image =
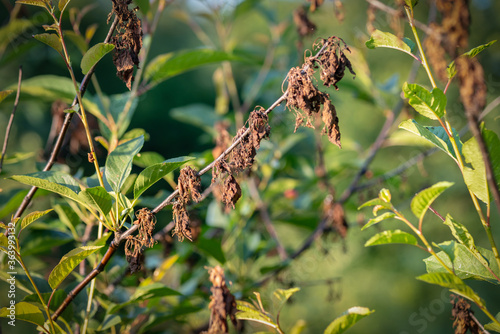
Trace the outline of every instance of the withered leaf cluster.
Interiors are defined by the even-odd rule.
[[[455,329],[455,334],[464,334],[468,331],[473,334],[477,334],[482,333],[478,325],[471,316],[475,313],[470,309],[470,304],[462,298],[455,295],[450,295],[450,301],[453,306],[452,312],[452,316],[454,320],[453,325]]]
[[[137,236],[128,236],[126,240],[125,249],[126,258],[129,264],[130,272],[133,273],[141,269],[144,258],[142,251],[144,247],[152,248],[155,243],[153,236],[153,232],[156,224],[156,217],[148,208],[143,208],[136,212],[136,220],[134,221],[134,225],[139,225]]]
[[[306,0],[311,3],[309,10],[312,12],[313,12],[323,4],[324,0]]]
[[[439,79],[443,81],[447,81],[446,70],[448,62],[445,58],[446,53],[453,59],[463,52],[468,43],[470,19],[470,14],[468,6],[468,0],[459,0],[455,1],[449,0],[437,0],[436,5],[438,10],[441,14],[441,24],[433,23],[429,26],[432,33],[424,42],[427,57]]]
[[[189,166],[188,166],[181,169],[178,181],[178,185],[179,195],[176,202],[173,205],[173,216],[175,224],[175,227],[173,231],[173,235],[177,235],[179,240],[182,241],[186,238],[191,241],[194,241],[189,222],[189,216],[186,207],[191,201],[198,202],[202,199],[201,192],[201,180],[196,170]]]
[[[347,222],[345,218],[345,213],[343,208],[341,204],[334,201],[332,196],[327,196],[323,204],[323,219],[325,219],[329,228],[332,229],[340,235],[343,239],[347,236],[348,226]]]
[[[211,291],[212,295],[209,307],[211,314],[208,332],[202,332],[208,334],[228,333],[229,329],[228,327],[227,318],[229,317],[234,326],[236,326],[237,322],[235,314],[237,310],[235,297],[231,293],[228,288],[225,281],[224,271],[219,265],[214,268],[209,268],[209,278],[212,284]]]
[[[468,115],[477,118],[486,105],[487,91],[487,87],[484,78],[484,72],[482,67],[477,58],[471,58],[467,56],[461,56],[455,60],[455,64],[460,85],[460,96],[463,104]]]
[[[132,82],[134,78],[133,74],[134,66],[139,67],[139,53],[142,47],[142,31],[141,22],[137,17],[134,9],[129,10],[128,6],[132,3],[132,0],[112,0],[113,7],[112,11],[118,18],[117,34],[112,38],[111,43],[115,45],[113,61],[117,70],[117,75],[121,80],[125,82],[127,87],[131,89]]]
[[[213,192],[216,199],[225,204],[227,208],[232,207],[233,209],[235,204],[241,196],[241,189],[228,164],[224,159],[220,159],[214,166],[212,173],[212,186],[214,187]]]
[[[301,6],[294,11],[293,16],[294,23],[297,29],[300,39],[304,38],[305,36],[309,36],[313,34],[314,33],[316,29],[316,25],[309,19],[306,10]]]
[[[225,121],[215,123],[214,129],[217,134],[216,141],[215,139],[216,145],[212,151],[213,158],[215,159],[221,155],[231,144],[232,140],[231,136],[228,131],[229,126],[229,122]]]
[[[334,106],[331,102],[329,95],[320,91],[313,82],[313,76],[317,68],[321,68],[320,78],[327,87],[332,85],[338,90],[337,84],[344,76],[345,69],[348,68],[351,73],[355,75],[350,62],[344,53],[344,50],[350,51],[343,41],[339,38],[334,36],[326,40],[321,40],[319,45],[324,48],[320,56],[307,58],[305,64],[301,67],[292,68],[288,73],[287,106],[295,115],[296,119],[295,130],[305,122],[306,127],[314,128],[313,124],[311,120],[313,116],[318,116],[322,106],[321,116],[324,126],[322,133],[328,135],[329,140],[340,148],[340,133],[337,114]]]

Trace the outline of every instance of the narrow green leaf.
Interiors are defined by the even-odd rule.
[[[483,129],[482,134],[488,151],[488,155],[492,166],[495,179],[497,183],[497,187],[500,187],[500,140],[497,134],[491,130]]]
[[[409,119],[402,122],[399,126],[399,128],[406,130],[419,136],[425,139],[441,150],[449,155],[456,160],[456,156],[450,141],[445,131],[442,127],[429,127],[423,126],[418,123],[413,119]],[[461,144],[458,133],[453,129],[453,134],[458,147],[460,152],[461,148]]]
[[[87,257],[98,250],[104,246],[82,246],[77,248],[76,248],[64,255],[56,267],[52,271],[49,276],[48,281],[49,284],[52,289],[56,289],[60,284],[73,270],[77,265]]]
[[[327,328],[325,329],[324,334],[339,334],[343,333],[352,326],[360,320],[365,317],[373,313],[375,311],[364,307],[355,306],[350,308],[339,317],[329,324]]]
[[[46,328],[44,327],[45,319],[41,310],[36,306],[30,303],[26,302],[20,302],[14,305],[15,311],[15,319],[24,321],[32,323],[40,326]],[[11,310],[4,306],[0,311],[0,317],[6,318],[10,318],[9,315],[11,315]]]
[[[493,322],[486,324],[484,327],[486,330],[493,331],[500,333],[500,325],[497,324],[499,323]],[[500,311],[495,317],[500,323]]]
[[[134,157],[133,162],[136,165],[140,167],[144,168],[157,164],[164,162],[166,160],[163,156],[156,152],[140,152]]]
[[[478,54],[484,50],[489,47],[497,41],[498,40],[493,40],[486,44],[480,45],[474,48],[463,54],[471,58],[475,57]]]
[[[0,209],[0,218],[6,217],[8,215],[18,208],[29,191],[30,190],[21,190],[10,196],[10,198],[6,204]],[[48,191],[41,189],[35,193],[33,199],[50,194]]]
[[[379,47],[396,49],[411,55],[413,56],[411,52],[411,47],[402,40],[392,34],[388,32],[383,32],[379,30],[375,30],[372,34],[369,40],[364,43],[370,49],[380,48]]]
[[[471,137],[468,141],[463,144],[462,151],[465,158],[466,162],[471,164],[472,168],[465,167],[464,172],[464,180],[467,186],[479,199],[485,203],[489,203],[489,191],[486,176],[486,171],[483,158],[479,146],[475,137]]]
[[[97,209],[103,216],[107,215],[111,209],[113,201],[113,197],[101,186],[96,187],[88,188],[81,191],[78,196],[83,201],[89,204],[93,208]]]
[[[499,284],[497,278],[500,274],[493,252],[486,249],[478,248],[478,253],[481,259],[481,261],[464,245],[449,241],[438,245],[443,251],[438,252],[437,255],[449,268],[452,268],[456,275],[462,279],[471,279],[487,281],[495,284]],[[434,256],[430,256],[423,261],[425,262],[427,273],[438,272],[448,272],[439,261]],[[492,274],[487,268],[489,267],[494,274]]]
[[[135,182],[134,187],[134,199],[139,198],[141,194],[145,191],[155,183],[166,175],[170,173],[183,165],[187,162],[195,159],[191,157],[181,157],[180,160],[177,157],[175,162],[169,162],[172,160],[168,160],[164,162],[150,166],[146,168],[140,173]]]
[[[71,0],[59,0],[58,7],[60,11],[63,11],[69,2]]]
[[[54,209],[49,209],[45,211],[36,211],[29,214],[22,219],[21,224],[21,230],[25,229],[28,226],[32,223],[46,214],[53,210]]]
[[[0,247],[3,247],[8,248],[9,244],[9,241],[7,237],[4,233],[0,233]]]
[[[386,202],[379,198],[375,198],[366,202],[360,206],[359,205],[358,210],[365,207],[374,206],[380,206],[385,209],[390,209],[392,208],[391,204]]]
[[[414,214],[417,218],[422,219],[429,207],[438,196],[447,189],[454,184],[451,182],[442,181],[437,183],[432,186],[421,191],[414,196],[411,202],[411,209]]]
[[[16,3],[31,5],[37,6],[45,8],[47,8],[47,0],[16,0]]]
[[[434,88],[431,93],[423,87],[417,84],[408,84],[406,81],[403,86],[404,97],[409,99],[409,104],[418,112],[425,117],[436,120],[442,118],[446,109],[447,98],[440,88]]]
[[[114,44],[106,43],[98,43],[90,48],[84,55],[81,61],[81,68],[83,74],[87,74],[91,68],[99,62],[105,55],[113,50],[115,46]]]
[[[125,180],[130,173],[134,156],[140,151],[144,143],[144,137],[142,136],[124,143],[116,147],[107,157],[105,165],[105,174],[107,181],[116,194],[120,193],[120,190]]]
[[[5,91],[0,91],[0,102],[1,102],[15,90],[3,90]]]
[[[391,230],[389,231],[385,231],[377,234],[372,237],[365,243],[364,247],[370,246],[386,244],[391,244],[395,243],[400,244],[406,244],[413,245],[417,246],[418,244],[416,237],[411,234],[404,232],[400,230]]]
[[[77,195],[77,193],[80,189],[79,185],[73,177],[65,173],[54,171],[50,171],[42,172],[44,171],[23,175],[16,175],[9,177],[12,179],[18,181],[18,182],[50,191],[71,199],[75,201],[83,204]]]
[[[296,287],[295,288],[285,289],[276,289],[273,293],[273,298],[276,300],[275,309],[279,312],[291,296],[300,291],[300,288]]]
[[[482,307],[486,306],[485,305],[483,300],[468,286],[458,277],[447,272],[445,273],[427,273],[416,278],[420,280],[428,283],[437,285],[448,288],[451,291],[468,299],[472,301]]]
[[[174,76],[195,68],[205,65],[225,61],[241,61],[245,59],[233,54],[211,49],[197,49],[195,50],[188,50],[169,53],[158,56],[151,61],[145,70],[145,78],[155,85]]]
[[[387,219],[394,218],[395,216],[395,214],[391,212],[386,212],[381,215],[375,218],[369,220],[361,229],[362,231],[372,226],[377,224],[382,221]]]
[[[42,34],[34,35],[33,37],[39,41],[51,47],[57,51],[58,53],[62,54],[62,45],[59,36],[55,34],[44,33]]]
[[[236,314],[236,318],[240,320],[248,320],[253,321],[264,324],[273,328],[277,328],[277,324],[266,314],[264,314],[257,309],[250,303],[243,301],[237,300],[237,308],[238,312]]]

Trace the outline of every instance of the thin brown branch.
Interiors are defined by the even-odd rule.
[[[43,171],[49,171],[54,164],[63,144],[65,136],[69,127],[72,118],[75,113],[68,113],[65,117],[64,122],[59,133],[57,140],[51,152],[50,157],[45,166]],[[24,198],[21,204],[15,214],[14,219],[20,217],[26,209],[31,202],[35,193],[39,189],[36,187],[32,187]],[[79,88],[80,94],[83,97],[86,91],[87,87],[94,72],[97,65],[94,65],[85,76],[82,81]],[[111,25],[107,35],[103,43],[107,43],[110,41],[114,31],[118,22],[118,18],[116,17]],[[78,104],[76,95],[73,101],[73,105]]]
[[[280,241],[276,230],[272,222],[266,203],[262,199],[260,195],[255,181],[255,177],[253,177],[248,180],[249,191],[251,196],[256,204],[260,214],[262,220],[269,234],[276,244],[276,249],[281,260],[284,261],[288,259],[288,254],[283,246]]]
[[[15,114],[19,101],[20,93],[21,89],[22,73],[22,66],[19,67],[18,84],[17,91],[13,109],[10,116],[9,121],[7,125],[2,151],[0,161],[0,173],[1,173],[3,166],[4,156],[5,158],[9,138],[10,134],[10,131],[12,127]]]

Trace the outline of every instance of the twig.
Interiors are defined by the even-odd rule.
[[[65,118],[56,142],[53,148],[49,159],[44,167],[43,171],[49,171],[55,163],[57,155],[58,155],[63,144],[65,136],[69,127],[72,118],[75,113],[68,113]],[[38,189],[38,187],[31,187],[28,193],[24,198],[21,204],[15,214],[14,219],[20,217],[31,202],[34,195]],[[96,65],[94,65],[85,76],[82,81],[80,85],[80,93],[82,97],[85,93],[89,82],[95,70]],[[118,18],[116,17],[111,25],[107,35],[103,43],[108,43],[110,40],[118,22]],[[73,105],[77,105],[77,97],[75,97],[73,101]]]
[[[15,114],[19,101],[20,93],[21,89],[22,73],[22,66],[20,66],[19,69],[18,83],[18,87],[14,104],[12,112],[10,116],[8,124],[6,130],[3,146],[0,161],[0,173],[1,173],[3,166],[4,156],[5,158],[10,132],[10,131],[12,127]]]
[[[376,0],[366,0],[368,3],[377,8],[391,15],[395,16],[399,16],[400,12],[392,7],[388,6],[381,2]],[[432,30],[425,24],[419,21],[415,20],[413,20],[414,24],[425,33],[429,36],[432,32]],[[404,19],[408,20],[408,17]]]
[[[252,177],[248,183],[250,195],[251,195],[256,203],[258,209],[262,220],[269,234],[276,244],[276,249],[282,261],[287,260],[288,254],[283,246],[279,240],[278,235],[270,217],[266,203],[261,198],[255,182],[255,177]]]

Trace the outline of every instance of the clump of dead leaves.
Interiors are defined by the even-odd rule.
[[[132,0],[112,0],[112,11],[118,18],[117,34],[112,38],[111,43],[115,45],[113,61],[117,70],[117,76],[126,83],[126,85],[130,90],[134,78],[133,73],[134,69],[134,65],[139,69],[139,54],[142,47],[142,31],[141,22],[137,17],[135,13],[136,9],[129,10],[128,6],[132,3]],[[111,13],[107,20],[110,21]]]
[[[336,36],[333,36],[326,40],[324,39],[317,44],[323,50],[319,56],[312,57],[308,57],[302,67],[295,67],[290,70],[287,77],[288,82],[287,95],[287,107],[294,113],[296,118],[295,131],[305,122],[306,127],[314,128],[312,118],[318,116],[321,109],[322,111],[321,115],[324,125],[322,133],[327,135],[330,141],[340,148],[341,146],[340,139],[341,135],[338,123],[339,122],[335,107],[332,103],[328,94],[320,91],[314,83],[314,77],[315,69],[321,69],[320,78],[325,86],[333,86],[338,90],[337,84],[344,76],[346,67],[355,76],[351,63],[343,51],[350,51],[344,41]]]
[[[125,251],[127,261],[129,264],[129,268],[131,273],[141,270],[144,259],[143,252],[143,248],[146,247],[150,248],[154,246],[155,241],[153,237],[153,233],[156,223],[156,217],[149,209],[144,208],[136,212],[136,220],[134,221],[134,225],[140,225],[136,236],[131,235],[126,238]]]

